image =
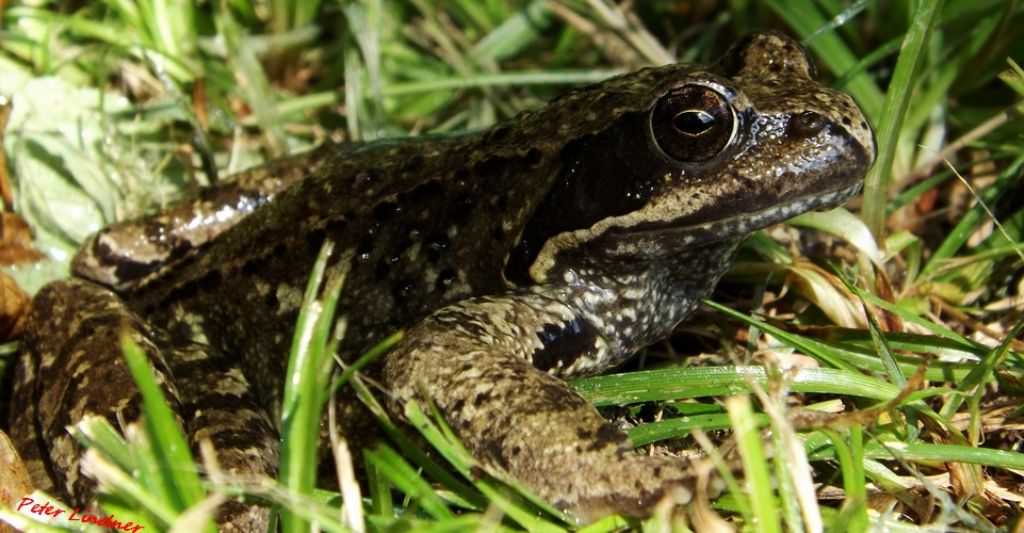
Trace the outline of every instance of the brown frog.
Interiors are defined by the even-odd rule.
[[[348,276],[339,314],[349,323],[342,356],[350,361],[395,329],[409,328],[404,340],[366,373],[383,385],[379,394],[399,417],[406,402],[433,402],[482,467],[495,475],[518,480],[538,495],[583,520],[614,512],[642,516],[666,494],[685,502],[694,474],[682,459],[637,455],[625,436],[561,380],[600,373],[667,334],[699,305],[728,266],[738,246],[749,233],[803,212],[839,206],[854,194],[874,157],[874,136],[851,98],[812,81],[808,60],[798,43],[779,33],[754,33],[735,45],[718,64],[653,67],[568,92],[539,110],[525,112],[485,131],[455,137],[411,139],[332,147],[245,175],[236,182],[263,184],[236,192],[229,188],[180,205],[176,211],[107,230],[89,241],[76,262],[78,278],[50,284],[36,297],[16,378],[13,435],[39,484],[86,505],[95,489],[78,471],[79,448],[64,428],[89,412],[130,421],[138,416],[138,397],[115,342],[123,326],[145,348],[193,444],[206,437],[218,448],[220,465],[232,472],[273,475],[277,468],[277,413],[291,335],[310,267],[325,241],[335,244],[327,274]],[[362,408],[345,390],[339,396],[342,429],[355,442],[372,431]],[[245,530],[264,524],[267,514],[259,508],[225,505],[220,520]],[[197,220],[192,211],[226,214],[215,229],[176,228],[176,220]]]

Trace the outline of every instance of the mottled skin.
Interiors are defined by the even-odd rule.
[[[495,475],[517,479],[545,499],[585,520],[614,511],[643,516],[666,493],[685,502],[694,476],[684,460],[635,454],[629,440],[560,380],[599,373],[670,332],[709,293],[747,234],[805,211],[837,206],[855,193],[875,154],[871,132],[851,98],[813,83],[803,50],[783,34],[761,33],[747,37],[714,66],[676,65],[642,70],[567,93],[540,110],[526,112],[485,132],[452,138],[391,141],[323,152],[305,161],[317,170],[250,215],[224,224],[224,231],[180,231],[161,256],[159,238],[145,242],[144,268],[122,262],[133,256],[132,244],[117,250],[117,239],[94,239],[78,263],[97,267],[79,274],[118,289],[117,294],[81,278],[51,284],[36,298],[18,373],[12,433],[41,486],[53,485],[77,502],[89,502],[93,488],[77,471],[78,450],[63,428],[89,412],[131,420],[137,416],[137,395],[112,342],[124,324],[149,352],[192,440],[208,436],[218,448],[222,465],[235,471],[273,474],[277,467],[275,423],[291,332],[311,264],[326,239],[336,246],[328,274],[348,273],[341,311],[349,326],[342,356],[349,361],[397,328],[409,328],[405,340],[368,372],[383,384],[386,402],[399,417],[405,402],[431,399],[482,466]],[[342,393],[342,428],[356,443],[368,429],[361,408]],[[259,525],[266,515],[236,506],[224,509],[221,517],[242,530]],[[143,220],[131,235],[156,235]]]

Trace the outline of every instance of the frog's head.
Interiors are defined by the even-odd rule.
[[[737,242],[752,232],[807,211],[839,206],[856,193],[875,156],[873,134],[852,98],[813,81],[812,67],[800,44],[780,33],[754,33],[735,45],[716,66],[670,65],[629,74],[571,93],[543,110],[573,139],[560,150],[559,176],[527,226],[506,271],[511,279],[541,281],[578,263],[605,265],[634,264],[673,256],[701,246]]]

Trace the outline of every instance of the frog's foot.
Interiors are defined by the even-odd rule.
[[[122,357],[119,339],[124,331],[145,351],[172,410],[185,425],[193,450],[200,439],[209,438],[216,447],[218,464],[225,472],[242,471],[272,474],[276,467],[276,457],[244,457],[246,448],[275,449],[271,427],[249,396],[243,376],[226,359],[192,344],[180,349],[161,349],[140,318],[113,293],[94,284],[74,279],[53,283],[42,289],[33,302],[23,341],[23,352],[17,370],[12,406],[12,439],[24,459],[37,488],[65,496],[66,501],[83,508],[95,508],[96,482],[81,474],[80,463],[83,449],[67,430],[87,415],[103,416],[116,427],[139,419],[139,393]],[[218,509],[218,522],[238,524],[240,530],[250,530],[252,509],[233,501]],[[249,444],[240,452],[233,450],[241,440]]]
[[[602,418],[592,406],[562,381],[542,371],[529,362],[535,348],[536,332],[543,331],[543,323],[557,323],[550,307],[540,312],[532,305],[477,300],[445,308],[410,330],[401,344],[388,357],[383,376],[392,395],[392,409],[400,416],[403,402],[428,400],[434,403],[474,457],[495,476],[517,479],[534,493],[585,522],[616,512],[631,516],[647,516],[664,497],[683,505],[691,499],[698,476],[694,465],[682,458],[641,456],[635,452],[627,435]],[[516,316],[516,324],[502,323],[503,317]],[[502,306],[516,307],[514,314],[502,313]],[[501,334],[516,330],[519,336]]]

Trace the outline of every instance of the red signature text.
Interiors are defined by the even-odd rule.
[[[135,524],[131,521],[123,522],[115,519],[114,515],[101,516],[81,511],[76,508],[70,511],[66,519],[69,522],[79,521],[84,523],[136,533],[145,526]],[[16,508],[20,512],[24,509],[28,512],[35,515],[56,518],[64,514],[65,510],[53,505],[50,501],[39,503],[29,497],[23,497]]]

